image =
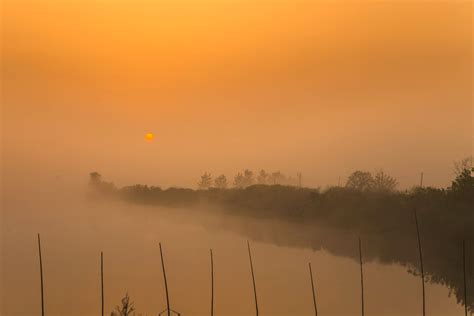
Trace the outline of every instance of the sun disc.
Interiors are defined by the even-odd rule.
[[[148,141],[152,141],[154,137],[155,136],[151,133],[147,133],[145,136],[145,139]]]

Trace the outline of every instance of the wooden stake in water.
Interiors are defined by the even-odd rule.
[[[361,290],[361,312],[362,316],[366,315],[365,314],[364,305],[364,287],[363,268],[362,249],[361,245],[361,241],[360,236],[358,241],[359,243],[359,253],[360,271]]]
[[[312,288],[313,304],[314,304],[315,316],[317,316],[318,315],[316,299],[315,293],[315,289],[314,284],[312,272],[311,263],[309,263],[309,269],[311,284]]]
[[[213,259],[213,253],[211,248],[210,250],[210,254],[211,272],[211,316],[215,315],[214,314],[214,276]]]
[[[167,310],[167,315],[170,316],[171,314],[171,312],[169,300],[169,296],[167,282],[166,274],[165,270],[165,266],[163,256],[162,248],[161,243],[159,243],[160,253],[161,260],[163,273],[164,278],[165,290],[166,294]]]
[[[257,297],[257,293],[256,289],[255,278],[254,274],[253,265],[250,248],[249,241],[247,241],[249,258],[250,262],[251,271],[253,286],[255,303],[256,311],[256,316],[260,315],[259,314]]]
[[[422,285],[423,314],[421,315],[425,316],[426,314],[425,292],[424,271],[423,261],[422,248],[420,234],[418,221],[417,212],[418,211],[414,210],[414,214],[416,227],[418,243],[419,255],[420,262],[420,266]]]
[[[463,240],[463,275],[464,293],[464,300],[465,316],[469,315],[468,314],[468,310],[467,305],[468,307],[467,296],[467,291],[466,272],[466,263],[465,244],[465,240]]]
[[[104,316],[104,282],[103,265],[103,252],[101,252],[101,315]]]
[[[39,259],[40,275],[40,279],[41,297],[41,315],[43,316],[45,315],[44,308],[44,293],[43,276],[42,257],[41,248],[41,244],[40,235],[38,232],[37,237],[38,241]]]

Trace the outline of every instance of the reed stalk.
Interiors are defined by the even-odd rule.
[[[250,262],[251,272],[253,285],[254,295],[255,304],[256,312],[256,316],[260,315],[259,314],[258,303],[257,297],[257,293],[255,279],[252,259],[250,246],[249,241],[247,241],[249,258]]]
[[[38,232],[37,237],[38,242],[39,258],[40,275],[40,279],[41,299],[41,315],[43,316],[45,315],[44,302],[44,291],[43,274],[42,255],[41,248],[41,244],[40,235]]]
[[[165,287],[166,296],[167,308],[167,315],[170,316],[171,316],[171,312],[169,298],[169,294],[168,290],[166,274],[165,270],[165,266],[163,257],[163,253],[162,249],[161,242],[159,244],[161,261]]]
[[[313,278],[311,263],[309,263],[309,270],[311,283],[312,289],[313,302],[314,306],[315,316],[318,316],[317,304],[316,299],[314,283]]]
[[[101,315],[104,316],[104,281],[103,264],[103,252],[101,252]]]
[[[422,246],[421,242],[419,226],[417,212],[418,211],[414,210],[414,215],[416,227],[418,243],[419,254],[420,266],[421,275],[422,287],[422,311],[423,311],[422,315],[425,316],[426,314],[426,309],[425,292],[425,288],[423,258]]]
[[[214,314],[214,272],[213,257],[213,253],[211,248],[210,250],[210,254],[211,272],[211,313],[210,311],[211,316],[215,315]]]
[[[360,272],[361,291],[361,315],[363,316],[365,315],[364,296],[364,282],[363,271],[363,267],[362,250],[361,241],[360,236],[358,241],[359,243],[359,254]]]

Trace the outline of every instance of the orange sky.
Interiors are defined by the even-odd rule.
[[[3,170],[6,176],[30,175],[83,179],[93,169],[120,184],[140,183],[194,186],[200,173],[209,170],[212,174],[225,173],[230,177],[242,168],[278,170],[291,174],[301,171],[308,186],[336,184],[339,176],[343,179],[353,170],[383,168],[398,178],[403,187],[418,183],[419,172],[424,171],[427,184],[447,186],[452,176],[452,161],[472,154],[472,3],[468,1],[284,1],[112,0],[3,0],[2,78],[3,90]],[[154,143],[144,142],[144,136],[150,130],[156,135]]]

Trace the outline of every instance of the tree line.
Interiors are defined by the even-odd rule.
[[[220,189],[227,189],[232,186],[241,189],[257,184],[264,185],[275,185],[302,186],[302,173],[297,173],[296,177],[287,176],[279,171],[268,173],[262,168],[256,175],[252,170],[246,169],[236,174],[233,178],[232,184],[228,182],[226,175],[222,174],[214,178],[211,173],[206,172],[202,175],[197,183],[198,190],[206,190],[211,188]],[[398,185],[397,180],[391,176],[387,174],[382,170],[376,170],[373,175],[371,172],[357,170],[349,176],[345,185],[348,188],[363,191],[368,191],[391,192],[395,191]]]
[[[380,170],[373,173],[365,171],[356,171],[351,174],[344,185],[330,187],[324,190],[279,184],[258,184],[258,177],[249,171],[236,174],[239,186],[225,188],[214,185],[216,180],[222,181],[222,177],[212,178],[209,173],[206,182],[213,185],[199,190],[176,188],[162,189],[156,186],[136,185],[117,188],[111,183],[104,181],[98,173],[92,173],[90,179],[91,187],[98,197],[108,196],[132,203],[169,207],[173,207],[178,211],[182,209],[199,209],[203,207],[208,210],[242,216],[249,219],[259,218],[276,219],[290,223],[304,224],[301,229],[315,224],[340,230],[348,234],[371,236],[372,252],[367,258],[387,263],[398,263],[416,269],[418,260],[411,247],[414,234],[412,223],[413,212],[416,208],[420,219],[424,250],[429,258],[426,266],[427,276],[431,281],[445,285],[452,289],[459,300],[463,300],[461,274],[454,268],[459,266],[459,245],[464,239],[470,245],[474,245],[474,179],[472,175],[473,170],[469,160],[455,165],[455,176],[449,187],[439,188],[419,185],[408,190],[397,190],[397,180]],[[326,244],[327,240],[314,240],[308,236],[316,250],[323,246],[330,250],[332,243]],[[468,307],[474,310],[474,290],[468,293]],[[340,253],[340,249],[334,249],[335,253]]]
[[[251,170],[245,168],[245,170],[236,174],[233,178],[232,184],[228,182],[226,175],[222,174],[213,179],[212,174],[206,171],[200,178],[197,184],[198,189],[203,190],[212,188],[221,189],[226,189],[232,186],[236,188],[245,188],[255,184],[268,185],[274,185],[278,184],[283,185],[301,186],[301,180],[302,176],[299,172],[295,178],[291,176],[287,176],[279,171],[268,173],[263,169],[256,174]]]

